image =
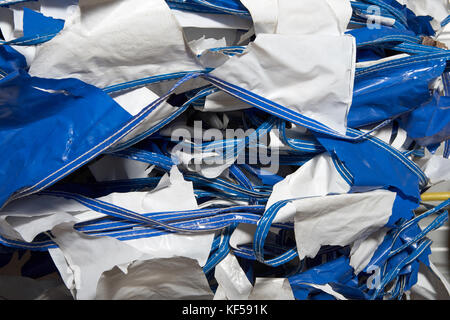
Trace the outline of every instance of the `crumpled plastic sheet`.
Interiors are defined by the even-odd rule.
[[[450,157],[450,6],[446,0],[302,0],[38,0],[0,1],[0,154],[0,299],[77,299],[81,300],[142,299],[257,300],[450,299],[447,271],[433,264],[433,245],[427,235],[448,222]],[[443,191],[432,201],[422,200],[429,189]],[[432,223],[418,225],[425,217]]]

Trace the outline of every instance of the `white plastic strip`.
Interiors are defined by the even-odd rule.
[[[346,193],[350,190],[350,186],[342,177],[335,167],[331,158],[328,154],[320,154],[312,159],[274,186],[273,191],[267,202],[266,208],[268,208],[277,201],[302,197],[324,196],[331,193],[338,194]],[[295,209],[291,204],[288,204],[280,210],[274,220],[274,222],[279,222],[294,221]]]
[[[294,300],[294,296],[288,279],[284,278],[261,278],[257,277],[255,280],[255,284],[251,293],[248,300]]]
[[[116,268],[103,274],[98,284],[96,296],[97,300],[212,300],[213,294],[209,286],[206,278],[201,268],[196,261],[188,258],[176,257],[167,259],[153,259],[142,261],[137,261],[129,266],[127,274],[125,274]]]
[[[210,73],[212,75],[276,102],[290,109],[320,122],[341,133],[345,134],[347,113],[352,100],[355,56],[355,42],[352,36],[316,36],[260,34],[248,47],[242,55],[232,57],[224,64]]]
[[[74,77],[102,88],[108,86],[151,76],[177,72],[202,69],[191,53],[187,52],[181,28],[164,0],[80,0],[78,12],[66,21],[64,28],[57,36],[50,41],[41,45],[31,66],[30,71],[31,75],[49,78],[65,78]]]
[[[350,244],[359,239],[364,238],[382,227],[387,223],[392,212],[392,208],[396,197],[396,193],[385,190],[376,190],[371,192],[338,195],[310,198],[292,201],[296,211],[294,228],[297,248],[300,259],[307,257],[315,257],[321,246],[326,245],[334,245],[345,246]]]
[[[383,241],[386,234],[389,230],[388,228],[380,228],[380,229],[371,234],[365,238],[358,239],[353,243],[351,247],[350,258],[350,264],[354,269],[354,273],[357,275],[368,265],[375,252],[378,247]]]
[[[225,291],[226,295],[229,300],[247,300],[252,290],[252,286],[247,277],[240,266],[235,256],[231,253],[229,253],[226,258],[221,261],[215,268],[215,277],[218,283],[223,289]]]
[[[254,31],[256,35],[263,33],[275,33],[277,25],[278,19],[278,0],[241,0],[241,2],[248,10],[252,18],[254,27]]]

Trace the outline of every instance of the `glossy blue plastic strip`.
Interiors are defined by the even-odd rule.
[[[428,239],[424,239],[419,245],[411,254],[401,261],[384,276],[383,279],[378,287],[370,299],[374,299],[378,297],[382,292],[385,287],[400,271],[404,267],[420,256],[423,252],[431,246],[432,241]]]
[[[441,26],[443,27],[447,25],[449,22],[450,24],[450,15],[448,15],[443,21],[442,19]]]
[[[446,140],[445,143],[443,154],[444,157],[448,159],[450,155],[450,140]]]
[[[394,187],[407,196],[419,200],[419,185],[422,187],[427,184],[427,178],[420,168],[413,162],[403,154],[388,144],[372,136],[367,136],[364,141],[358,142],[353,142],[317,135],[317,138],[327,150],[331,154],[335,153],[338,159],[344,163],[346,167],[353,177],[353,184],[355,187],[359,186],[385,188]],[[348,129],[347,134],[358,136],[360,132],[353,129]],[[372,156],[367,157],[368,153]]]
[[[375,29],[370,29],[366,27],[360,28],[355,29],[347,31],[346,34],[352,35],[355,39],[357,47],[360,48],[365,46],[369,46],[378,45],[385,43],[420,43],[420,38],[414,32],[407,30],[401,30],[391,27],[381,26]]]
[[[229,254],[230,250],[229,240],[230,240],[232,232],[234,231],[237,226],[238,225],[234,224],[226,228],[222,233],[222,237],[221,242],[218,249],[217,250],[213,255],[209,257],[204,267],[203,266],[203,271],[206,275],[209,272]]]
[[[356,128],[394,118],[409,112],[432,99],[428,87],[430,82],[440,76],[444,72],[447,60],[450,56],[450,53],[442,53],[441,52],[398,59],[367,68],[356,72],[352,104],[347,118],[348,126]]]
[[[256,231],[254,237],[253,246],[254,254],[257,260],[262,263],[275,267],[283,264],[299,256],[296,247],[293,248],[274,258],[266,260],[264,257],[264,245],[270,228],[272,224],[273,220],[280,209],[292,200],[283,200],[275,203],[266,210],[261,218],[258,222]]]
[[[433,96],[431,101],[415,109],[408,115],[401,120],[402,127],[407,131],[409,137],[415,140],[420,146],[428,146],[440,143],[450,138],[450,111],[449,107],[450,103],[450,96],[441,96],[436,92]]]
[[[8,200],[34,192],[40,186],[47,186],[69,173],[63,169],[85,155],[88,150],[95,148],[95,144],[115,134],[123,123],[130,121],[130,115],[125,111],[106,94],[97,88],[75,79],[67,79],[59,80],[34,78],[21,71],[14,71],[0,81],[0,93],[4,98],[0,107],[0,112],[6,116],[0,119],[0,139],[2,143],[0,147],[0,152],[9,155],[0,164],[0,206],[4,205]]]
[[[83,153],[75,155],[69,159],[63,156],[64,164],[60,164],[58,169],[54,168],[47,175],[36,182],[29,184],[30,186],[22,189],[8,200],[11,200],[37,192],[46,188],[91,160],[100,154],[106,151],[113,145],[124,138],[128,134],[140,125],[148,116],[153,111],[164,101],[165,101],[176,88],[184,82],[194,77],[198,76],[198,74],[192,74],[185,77],[177,83],[167,94],[160,97],[150,104],[134,117],[130,118],[129,114],[126,112],[105,94],[105,100],[117,110],[123,113],[123,119],[119,121],[115,119],[110,121],[107,117],[112,117],[116,114],[110,110],[102,113],[102,109],[96,108],[102,117],[101,120],[93,118],[91,105],[93,101],[91,98],[85,107],[89,109],[89,115],[84,116],[82,119],[84,126],[87,118],[97,123],[90,127],[96,129],[109,130],[108,135],[102,134],[96,134],[92,136],[97,139],[83,139],[91,143],[88,150],[83,143],[77,144],[78,147],[84,147]],[[91,87],[78,80],[73,79],[61,80],[51,80],[47,79],[43,80],[32,78],[32,82],[38,82],[40,86],[47,83],[58,84],[60,88],[47,85],[42,87],[45,89],[62,89],[68,91],[61,84],[69,83],[74,85],[77,84],[76,90],[81,90],[81,88],[89,88]],[[76,110],[76,115],[70,116],[65,115],[64,119],[79,119],[82,114],[79,106]],[[67,141],[72,141],[63,137],[71,130],[65,130],[66,133],[58,135],[52,134],[53,137],[58,137],[64,140],[64,150],[66,150]],[[27,125],[25,128],[33,131],[33,135],[36,135],[37,129]],[[37,100],[35,96],[33,101],[40,103],[45,102],[44,98]],[[55,97],[62,97],[66,98],[71,96],[60,94]],[[48,141],[48,139],[40,137],[39,141]],[[46,164],[47,171],[49,167],[47,161],[41,161]],[[65,101],[66,110],[70,105]],[[83,100],[78,99],[77,102],[82,104]],[[47,129],[53,129],[55,127],[50,125]],[[105,122],[105,126],[98,125]],[[76,132],[83,132],[82,128]],[[50,103],[46,105],[58,105]],[[10,195],[6,191],[4,195]],[[48,156],[47,151],[44,155]],[[46,92],[40,94],[49,94]],[[30,138],[30,142],[34,141]]]

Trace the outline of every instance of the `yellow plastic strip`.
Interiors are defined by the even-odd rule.
[[[450,198],[450,192],[426,192],[421,195],[421,200],[424,201],[444,201]]]

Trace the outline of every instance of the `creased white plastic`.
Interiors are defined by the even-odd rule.
[[[213,300],[227,300],[226,292],[225,291],[221,285],[219,284],[217,287],[216,292],[215,292]]]
[[[250,224],[239,224],[232,234],[229,241],[231,247],[235,249],[237,249],[239,245],[251,243],[253,242],[254,234],[256,231],[256,225]]]
[[[85,0],[80,0],[78,13],[71,16],[66,22],[63,30],[52,40],[40,46],[30,69],[30,75],[51,78],[65,78],[74,77],[99,87],[103,87],[152,76],[176,72],[202,69],[186,46],[181,28],[164,0],[99,0],[95,1]]]
[[[361,238],[365,238],[369,235],[385,225],[387,223],[392,212],[392,207],[396,197],[396,193],[385,190],[375,190],[369,192],[361,193],[334,195],[309,198],[293,201],[292,204],[296,211],[294,226],[295,236],[298,252],[300,259],[307,257],[315,257],[321,246],[326,245],[333,245],[346,246]]]
[[[67,285],[71,289],[71,278],[75,284],[76,294],[77,299],[91,299],[96,295],[93,291],[101,274],[115,266],[126,271],[128,264],[142,257],[146,259],[167,258],[182,256],[197,260],[203,266],[208,257],[214,236],[213,232],[195,235],[171,234],[148,238],[131,239],[123,242],[109,237],[90,237],[72,229],[71,225],[59,224],[51,230],[56,242],[59,246],[65,259],[62,259],[57,249],[52,251],[52,257]],[[189,210],[198,208],[196,202],[191,182],[186,182],[179,171],[174,166],[169,175],[151,192],[112,193],[98,199],[140,213],[160,211]],[[64,203],[70,204],[69,200],[62,199],[59,208],[64,208]],[[179,193],[177,199],[173,202],[173,195]],[[74,209],[81,210],[77,205]],[[102,254],[106,255],[104,260]],[[44,211],[48,213],[48,208]]]
[[[78,0],[40,0],[40,11],[43,15],[51,17],[56,19],[60,19],[64,20],[72,14],[74,13],[78,4]]]
[[[29,242],[33,240],[35,236],[43,232],[51,230],[55,226],[59,224],[72,221],[77,222],[84,221],[85,217],[89,220],[104,216],[93,211],[73,200],[64,199],[60,197],[32,195],[12,202],[5,207],[0,214],[0,230],[1,234],[11,239],[22,240]]]
[[[243,54],[234,56],[221,66],[211,72],[211,75],[241,87],[284,106],[293,111],[318,121],[341,133],[346,133],[346,117],[352,98],[355,56],[355,39],[350,36],[329,36],[325,35],[315,36],[288,34],[260,34],[247,48]]]
[[[245,30],[232,29],[228,28],[219,28],[221,27],[213,28],[206,28],[188,27],[184,27],[183,30],[185,41],[188,43],[194,40],[198,39],[202,37],[209,38],[220,39],[224,38],[226,42],[227,46],[231,46],[236,45],[236,43],[240,37],[240,36]]]
[[[15,239],[23,240],[27,242],[31,242],[37,235],[43,232],[50,230],[55,226],[67,222],[76,221],[75,217],[70,214],[63,212],[58,212],[57,214],[53,214],[40,216],[30,216],[26,217],[16,216],[9,216],[5,219],[0,218],[0,222],[2,234],[7,235],[11,235],[14,233],[5,232],[8,227],[10,232],[17,232]],[[5,229],[2,227],[6,227]]]
[[[448,48],[450,48],[450,23],[448,23],[442,28],[438,31],[436,40],[444,43],[447,47]]]
[[[122,206],[135,209],[135,211],[140,213],[181,211],[198,209],[192,183],[184,180],[182,175],[175,166],[170,170],[170,175],[165,174],[155,189],[149,192],[137,193],[132,193],[135,198],[128,197],[124,196]],[[155,237],[146,237],[128,240],[125,242],[129,245],[144,253],[149,257],[156,258],[169,258],[179,256],[186,257],[197,260],[201,267],[206,263],[214,237],[214,232],[209,232],[200,234],[168,234]],[[115,203],[119,203],[116,198]]]
[[[248,299],[251,300],[295,300],[288,278],[266,278],[256,277],[254,286],[250,295]]]
[[[210,252],[212,242],[214,238],[214,233],[207,233],[203,234],[194,234],[190,235],[176,234],[169,234],[155,237],[134,239],[126,241],[126,244],[131,246],[146,254],[148,257],[155,258],[168,258],[180,256],[195,259],[202,268],[205,265]]]
[[[246,7],[250,14],[253,22],[254,29],[254,33],[257,35],[261,33],[275,33],[277,25],[278,17],[278,0],[241,0],[241,3]]]
[[[196,261],[188,258],[178,257],[173,258],[155,259],[134,262],[130,265],[126,274],[115,268],[103,274],[98,284],[96,299],[99,300],[212,300],[213,295],[203,271]]]
[[[336,169],[330,156],[324,153],[316,156],[307,162],[293,173],[287,176],[281,181],[274,185],[273,190],[267,202],[266,209],[278,201],[303,197],[324,196],[331,193],[340,194],[346,193],[350,190],[350,186],[342,177]],[[280,210],[275,217],[274,222],[280,222],[293,221],[295,213],[295,207],[290,204],[288,204]]]
[[[97,237],[93,239],[71,230],[66,229],[61,233],[56,233],[55,242],[59,244],[64,255],[58,254],[59,249],[51,249],[50,251],[55,264],[69,289],[73,289],[76,299],[93,299],[93,289],[97,284],[100,274],[116,266],[126,274],[127,265],[138,259],[148,259],[171,258],[181,256],[194,259],[202,264],[206,261],[213,235],[198,235],[192,236],[174,235],[137,239],[123,242],[107,237]],[[100,253],[101,252],[110,258],[105,261],[99,261],[105,258]],[[75,246],[70,245],[73,241],[77,242]],[[56,229],[62,228],[61,224]],[[206,243],[206,247],[201,246]]]
[[[440,22],[442,21],[449,15],[450,7],[448,0],[408,0],[405,5],[414,12],[418,16],[428,16],[432,17],[434,21],[430,22],[435,30],[440,27]]]
[[[161,179],[157,186],[152,191],[140,191],[121,193],[115,192],[99,198],[99,200],[139,213],[145,213],[165,211],[188,210],[198,209],[194,193],[192,182],[185,181],[182,175],[179,171],[176,166],[173,166],[169,174],[165,174]],[[173,194],[177,194],[177,201],[173,201]]]
[[[221,52],[209,50],[207,50],[199,57],[199,61],[205,69],[206,68],[211,68],[213,69],[218,67],[222,65],[229,60],[229,56]]]
[[[122,93],[122,92],[112,94],[113,99],[126,111],[132,116],[136,116],[140,112],[146,107],[159,98],[159,96],[147,87],[143,87]],[[155,108],[145,119],[139,126],[132,130],[113,146],[113,148],[120,146],[125,142],[145,132],[167,118],[179,109],[166,102],[163,102]]]
[[[143,209],[147,212],[169,211],[186,210],[190,210],[197,209],[198,207],[194,193],[193,183],[189,181],[185,181],[181,172],[177,168],[176,166],[173,166],[170,172],[170,184],[166,187],[159,188],[157,186],[155,191],[148,192],[143,199],[142,204]],[[176,194],[176,200],[174,197]]]
[[[226,295],[229,300],[247,300],[252,290],[252,286],[246,275],[240,266],[235,256],[230,252],[215,268],[215,277],[218,283],[223,289],[225,291]]]
[[[269,144],[269,148],[270,147],[281,149],[281,148],[284,149],[290,150],[291,148],[285,145],[283,141],[281,139],[281,135],[279,131],[277,130],[271,130],[269,133],[270,140]]]
[[[222,91],[218,91],[211,94],[206,97],[204,106],[197,108],[205,112],[225,112],[230,111],[241,110],[251,108],[251,105],[248,104]]]
[[[98,198],[100,200],[107,203],[113,204],[113,205],[139,213],[144,213],[146,212],[143,206],[143,201],[147,194],[147,191],[136,191],[132,192],[125,192],[127,193],[119,192],[114,192],[102,197]]]
[[[352,10],[351,2],[348,0],[326,0],[328,5],[332,8],[334,14],[336,19],[337,19],[337,23],[338,29],[341,34],[344,34],[347,30],[348,25],[350,22],[351,17],[353,13],[353,8]]]
[[[122,93],[120,93],[117,95],[113,95],[113,99],[124,109],[131,115],[134,116],[138,114],[143,108],[158,98],[158,96],[152,92],[152,91],[145,87],[140,88],[136,89]]]
[[[405,142],[406,142],[408,138],[407,133],[406,131],[400,128],[398,128],[397,134],[394,140],[391,145],[395,148],[402,151],[406,150],[404,148]]]
[[[275,150],[292,152],[293,148],[283,142],[281,135],[281,133],[278,129],[274,129],[269,132],[269,143],[268,147],[274,151]],[[308,132],[306,128],[298,126],[292,124],[290,128],[285,130],[285,134],[287,139],[291,139],[291,138],[309,141],[312,143],[311,136]]]
[[[417,282],[410,290],[411,298],[414,300],[450,300],[450,285],[445,278],[439,271],[434,264],[430,262],[430,268],[420,262],[418,277],[417,275]]]
[[[185,28],[190,27],[194,28],[221,29],[249,29],[251,26],[251,21],[243,17],[239,17],[235,15],[221,14],[216,14],[197,12],[192,12],[180,10],[176,10],[171,11],[181,27]]]
[[[71,291],[72,297],[76,295],[75,287],[74,276],[73,272],[68,263],[64,255],[64,254],[60,248],[56,247],[57,248],[49,248],[48,252],[54,263],[62,280],[67,288]]]
[[[425,158],[422,162],[421,168],[429,179],[429,183],[433,185],[441,182],[450,180],[450,159],[445,158],[441,155],[436,154],[431,156],[431,154]]]
[[[137,250],[113,238],[107,237],[97,237],[89,236],[74,230],[70,224],[57,225],[52,231],[53,239],[58,245],[62,252],[73,274],[76,292],[76,298],[79,300],[94,299],[96,295],[96,287],[102,273],[113,268],[114,266],[131,262],[140,258],[143,254]]]
[[[213,48],[225,47],[226,46],[226,42],[225,38],[216,39],[214,38],[207,38],[203,35],[201,38],[193,40],[188,43],[192,50],[196,55],[200,55],[201,54],[206,50]]]
[[[232,157],[223,159],[222,156],[226,151],[222,153],[221,145],[217,147],[221,150],[214,150],[206,152],[195,151],[191,153],[191,150],[185,148],[182,144],[179,144],[171,150],[172,159],[176,159],[186,170],[198,173],[207,178],[216,178],[223,174],[226,169],[227,169],[236,161],[237,157]]]
[[[75,201],[59,197],[34,195],[12,202],[0,214],[0,230],[2,234],[12,239],[32,241],[36,235],[49,230],[60,224],[68,222],[83,222],[106,216],[105,214],[94,211]],[[139,213],[161,212],[198,209],[192,183],[184,180],[177,168],[173,167],[170,174],[165,176],[154,190],[146,192],[113,193],[99,198],[99,200]],[[134,247],[152,248],[143,251],[158,257],[162,255],[163,257],[186,254],[190,257],[198,259],[200,264],[204,264],[210,249],[214,234],[209,233],[200,235],[164,235],[157,238],[137,239],[132,242]],[[177,201],[173,201],[173,194],[177,194]]]
[[[354,269],[354,273],[357,275],[368,265],[375,252],[378,247],[382,242],[386,234],[390,230],[387,228],[381,228],[374,232],[365,238],[361,238],[356,240],[351,246],[350,259],[350,264]]]
[[[315,36],[320,35],[343,35],[350,20],[352,10],[350,5],[350,1],[346,0],[304,0],[300,1],[282,0],[278,0],[278,21],[276,31],[279,34],[299,34]]]

